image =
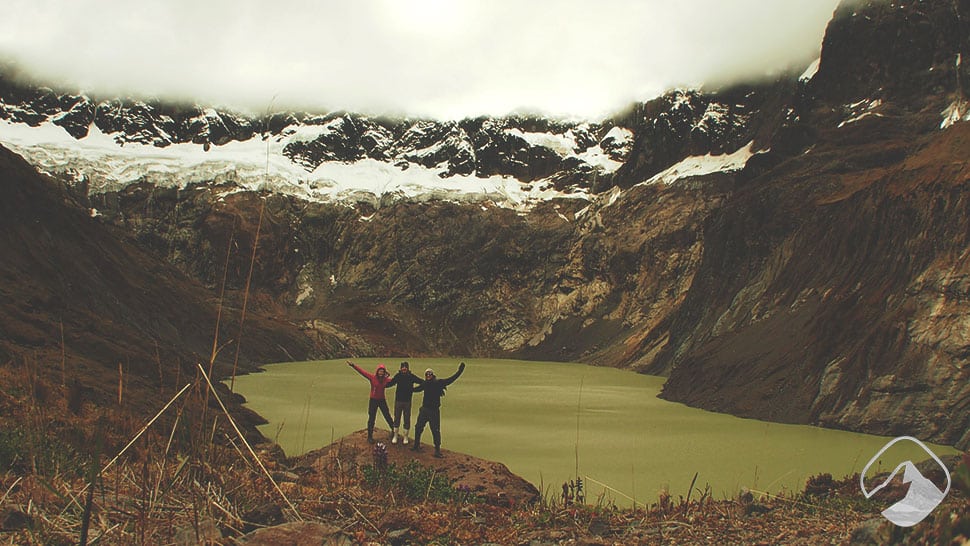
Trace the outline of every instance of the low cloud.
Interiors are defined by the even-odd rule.
[[[675,86],[755,78],[802,63],[806,65],[816,56],[837,0],[751,0],[617,1],[546,0],[477,2],[453,0],[378,0],[343,2],[232,0],[178,0],[129,2],[118,0],[8,0],[0,30],[0,56],[5,56],[39,79],[102,94],[120,93],[196,100],[260,111],[270,108],[292,107],[433,116],[450,118],[524,110],[578,117],[598,117],[620,109],[633,100],[645,100]]]

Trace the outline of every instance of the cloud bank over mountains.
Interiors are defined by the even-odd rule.
[[[593,118],[614,112],[632,101],[648,99],[672,87],[763,76],[802,63],[806,65],[816,56],[837,0],[790,0],[785,2],[694,0],[675,2],[660,0],[608,0],[594,4],[578,0],[548,0],[479,2],[452,0],[371,0],[355,2],[228,0],[155,0],[133,3],[116,0],[8,0],[0,29],[0,56],[39,80],[58,81],[91,93],[145,95],[201,101],[259,111],[269,108],[292,107],[451,118],[532,110],[552,115]]]

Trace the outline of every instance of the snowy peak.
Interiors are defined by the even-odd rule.
[[[772,139],[786,121],[777,112],[796,103],[798,88],[792,78],[783,78],[777,82],[755,86],[743,86],[706,93],[693,89],[678,89],[638,106],[630,115],[634,119],[626,123],[637,128],[634,140],[622,139],[603,143],[624,150],[629,147],[629,158],[617,172],[617,178],[621,184],[630,185],[642,182],[687,159],[735,153],[752,143],[754,151],[770,148]]]
[[[443,121],[374,118],[354,113],[339,112],[324,114],[289,112],[253,117],[218,108],[126,99],[95,100],[82,94],[58,94],[48,88],[33,88],[8,81],[0,73],[0,120],[37,127],[50,122],[80,141],[93,132],[110,137],[120,147],[134,143],[160,148],[193,143],[207,151],[233,142],[272,141],[286,159],[310,174],[328,163],[351,163],[368,160],[389,163],[402,172],[413,166],[432,171],[437,176],[510,177],[525,183],[545,179],[570,180],[575,189],[589,188],[592,178],[613,173],[625,159],[634,130],[607,122],[601,124],[557,122],[536,117],[520,116]],[[596,147],[607,136],[605,150]]]
[[[399,165],[417,164],[427,168],[435,169],[444,177],[458,174],[469,175],[476,171],[476,156],[474,147],[468,134],[458,123],[450,122],[441,123],[429,121],[420,121],[410,126],[393,144],[391,150],[392,157],[399,161]]]

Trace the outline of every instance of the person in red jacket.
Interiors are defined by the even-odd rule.
[[[374,374],[369,373],[350,361],[346,361],[349,365],[370,382],[370,393],[368,409],[368,420],[367,424],[368,442],[374,443],[373,434],[377,410],[380,409],[382,414],[392,432],[394,428],[385,396],[385,389],[391,381],[391,380],[384,364],[379,364]]]

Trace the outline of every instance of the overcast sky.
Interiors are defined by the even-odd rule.
[[[794,64],[807,66],[818,54],[824,30],[839,0],[147,0],[3,0],[3,17],[0,21],[0,58],[11,60],[45,81],[58,81],[90,92],[175,97],[259,111],[292,107],[417,115],[449,118],[527,110],[572,117],[602,117],[636,100],[647,100],[670,88],[732,78],[762,76]]]

